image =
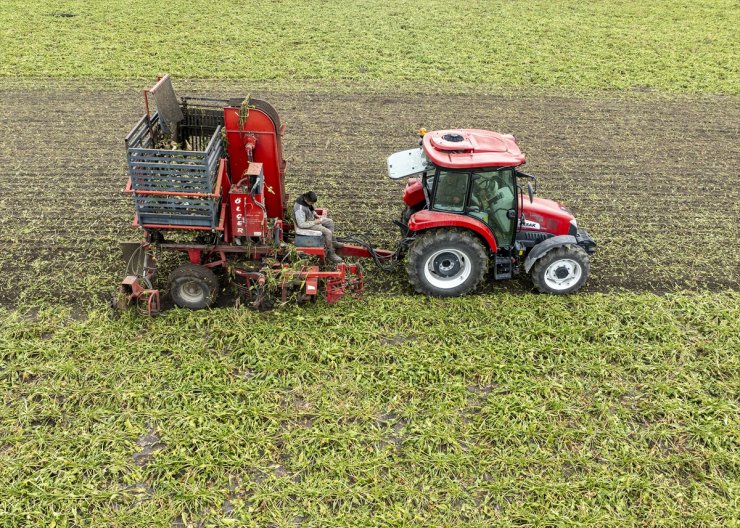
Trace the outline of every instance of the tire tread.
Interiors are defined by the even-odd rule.
[[[170,287],[180,279],[185,278],[190,278],[194,277],[203,280],[207,285],[209,289],[209,295],[205,307],[211,306],[215,301],[218,295],[219,289],[219,283],[218,279],[211,269],[204,266],[195,264],[189,262],[181,265],[170,274],[168,279]]]
[[[531,273],[532,281],[539,292],[557,295],[564,295],[572,293],[578,290],[585,284],[590,272],[590,261],[586,252],[579,246],[570,244],[558,247],[551,250],[534,263]],[[580,263],[582,268],[582,278],[575,286],[563,291],[554,291],[549,289],[544,280],[544,272],[551,263],[561,258],[569,258]]]
[[[410,248],[407,261],[407,273],[410,282],[416,292],[439,297],[461,296],[476,290],[479,286],[488,270],[488,256],[483,246],[477,238],[468,231],[456,229],[437,229],[423,234]],[[461,242],[472,249],[478,264],[476,274],[470,286],[463,291],[451,293],[436,291],[430,291],[421,277],[420,265],[426,249],[433,245],[456,244]]]

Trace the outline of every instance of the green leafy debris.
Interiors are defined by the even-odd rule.
[[[0,517],[4,526],[98,525],[115,526],[278,526],[296,524],[347,526],[488,526],[492,525],[713,526],[730,524],[736,513],[738,449],[740,314],[738,294],[544,296],[499,294],[444,300],[408,297],[369,296],[365,301],[316,306],[310,310],[291,307],[265,314],[236,308],[196,312],[174,310],[152,321],[130,314],[112,321],[106,312],[94,312],[84,320],[72,320],[68,310],[55,308],[32,312],[0,312],[0,497]]]
[[[682,0],[581,2],[576,0],[470,1],[463,4],[439,0],[416,0],[405,2],[338,1],[316,2],[310,0],[231,2],[194,2],[176,0],[155,5],[143,0],[122,2],[65,0],[61,12],[59,2],[6,0],[0,4],[0,75],[65,78],[151,78],[166,71],[180,78],[275,80],[297,83],[307,80],[359,82],[366,85],[389,80],[402,85],[434,84],[442,82],[504,87],[561,87],[587,89],[650,90],[685,93],[740,93],[738,69],[740,13],[734,1],[688,2]]]

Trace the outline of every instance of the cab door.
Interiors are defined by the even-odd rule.
[[[470,194],[466,211],[468,215],[479,219],[486,223],[491,229],[499,247],[509,247],[513,245],[516,229],[517,207],[517,197],[514,179],[514,171],[510,168],[496,170],[487,170],[477,171],[472,174],[470,188]]]

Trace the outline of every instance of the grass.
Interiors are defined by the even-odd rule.
[[[730,0],[688,2],[681,0],[580,2],[571,0],[482,1],[467,2],[463,7],[447,1],[431,0],[396,3],[326,1],[318,5],[313,1],[193,2],[174,0],[155,7],[143,0],[127,2],[66,0],[61,2],[6,0],[0,6],[0,77],[99,78],[149,78],[166,71],[180,78],[275,80],[296,84],[309,79],[338,84],[348,80],[368,85],[388,81],[404,85],[451,83],[506,87],[642,90],[687,93],[740,93],[738,62],[739,43],[735,30],[740,24],[737,6]]]
[[[292,308],[264,314],[234,309],[192,313],[176,310],[152,321],[128,316],[112,321],[105,312],[93,312],[87,320],[74,320],[58,309],[29,314],[0,311],[0,385],[4,400],[0,412],[0,523],[4,526],[292,526],[296,524],[341,526],[554,526],[729,526],[736,518],[738,492],[738,351],[740,347],[740,312],[737,294],[625,295],[580,295],[567,298],[501,294],[443,301],[412,297],[369,296],[366,301],[306,309]]]
[[[0,229],[5,256],[0,262],[0,299],[46,307],[0,311],[0,526],[554,526],[714,526],[738,523],[740,297],[738,293],[592,294],[562,298],[498,292],[445,301],[403,295],[396,276],[389,282],[398,296],[369,295],[362,301],[259,313],[235,309],[194,313],[174,310],[152,321],[128,314],[116,320],[96,308],[83,318],[73,309],[97,305],[121,275],[114,241],[129,236],[130,204],[120,193],[125,165],[121,140],[141,111],[131,97],[156,74],[170,72],[178,79],[232,80],[195,86],[239,94],[252,80],[283,95],[275,103],[291,122],[288,149],[293,194],[317,179],[343,229],[375,229],[367,235],[384,243],[381,222],[397,212],[398,194],[382,177],[384,155],[406,146],[416,126],[477,126],[516,131],[530,155],[532,172],[545,175],[543,194],[570,202],[602,246],[594,266],[594,285],[646,289],[737,289],[737,226],[716,223],[737,209],[729,177],[737,157],[726,140],[735,129],[736,97],[684,98],[652,112],[662,97],[595,94],[592,107],[569,97],[532,98],[525,95],[599,90],[738,95],[738,8],[731,1],[690,2],[473,1],[461,6],[436,0],[393,3],[324,1],[189,2],[4,0],[0,5],[0,75],[7,133],[0,138]],[[384,182],[358,215],[356,189],[346,190],[346,176],[359,174]],[[716,178],[696,187],[704,174],[695,159],[711,159]],[[392,92],[444,94],[403,100],[367,95]],[[387,288],[386,278],[372,271],[375,291]],[[108,95],[99,99],[100,86],[112,86]],[[471,99],[468,90],[493,96]]]

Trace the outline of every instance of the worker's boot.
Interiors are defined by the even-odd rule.
[[[328,249],[326,254],[329,261],[336,264],[344,262],[343,261],[343,259],[336,254],[334,250],[335,249]]]
[[[337,241],[333,241],[332,245],[335,250],[337,249],[341,249],[345,247],[345,244],[342,243]]]

